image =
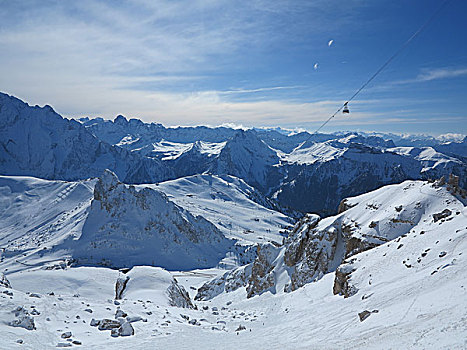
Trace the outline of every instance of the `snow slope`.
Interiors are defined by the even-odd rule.
[[[254,251],[245,254],[248,247],[258,242],[282,242],[281,231],[292,222],[290,218],[274,209],[274,204],[240,179],[230,176],[198,175],[152,185],[141,185],[130,187],[120,184],[114,189],[114,177],[109,175],[107,186],[102,183],[96,199],[94,190],[97,180],[89,180],[72,182],[43,180],[37,178],[0,176],[0,247],[4,249],[0,253],[4,266],[12,271],[31,266],[46,265],[50,267],[64,265],[75,259],[87,264],[101,264],[110,263],[104,259],[110,254],[122,264],[156,264],[173,269],[182,269],[183,254],[177,255],[176,263],[166,260],[175,252],[190,251],[188,260],[197,263],[190,267],[215,266],[221,259],[223,265],[238,266],[254,259]],[[159,243],[154,242],[156,249],[144,241],[151,253],[143,254],[137,248],[143,236],[151,235],[158,230],[164,230]],[[237,245],[231,248],[225,247],[223,236],[237,240]],[[212,239],[212,242],[196,253],[189,250]],[[144,202],[145,210],[139,206]],[[105,208],[112,208],[110,214]],[[175,236],[178,243],[172,243]],[[177,236],[177,232],[181,232],[182,236]]]
[[[69,236],[79,237],[83,227],[93,195],[95,180],[71,182],[59,181],[51,181],[28,177],[18,177],[0,176],[0,245],[2,249],[0,256],[3,268],[16,269],[23,269],[27,265],[46,265],[64,259],[63,254],[52,253],[51,248],[59,244]]]
[[[80,264],[98,264],[116,267],[126,267],[138,265],[153,265],[173,269],[191,269],[199,267],[213,267],[222,259],[232,244],[214,225],[201,216],[195,216],[172,202],[163,193],[144,186],[137,187],[125,185],[119,181],[115,174],[107,170],[99,179],[94,190],[94,197],[80,237],[75,240],[69,240],[56,249],[68,248],[76,261]]]
[[[189,211],[194,215],[201,215],[216,225],[226,237],[233,238],[245,244],[251,244],[270,241],[281,242],[282,238],[280,231],[291,224],[291,219],[285,215],[273,209],[272,204],[254,188],[246,184],[243,180],[227,175],[220,176],[212,175],[196,175],[175,180],[167,181],[151,187],[166,193],[171,200]]]
[[[248,298],[269,291],[275,293],[292,291],[320,278],[327,273],[336,270],[343,260],[412,232],[440,230],[439,226],[451,221],[455,222],[458,229],[467,223],[464,213],[467,201],[465,197],[451,194],[445,186],[419,181],[407,181],[397,185],[390,185],[357,197],[345,199],[341,206],[341,214],[320,220],[317,215],[309,215],[298,222],[281,248],[270,246],[259,246],[257,257],[253,263],[226,273],[203,286],[200,290],[196,298],[200,300],[208,300],[223,292],[228,292],[245,286]],[[352,287],[340,286],[338,291],[348,295],[353,292]]]
[[[467,215],[465,203],[448,193],[445,187],[435,187],[423,182],[407,182],[403,185],[383,187],[381,191],[350,199],[346,205],[356,205],[339,214],[342,219],[357,220],[357,209],[366,215],[354,233],[358,238],[374,229],[366,226],[376,219],[389,230],[391,218],[417,218],[413,211],[420,200],[424,210],[415,226],[408,228],[404,222],[393,222],[396,234],[386,231],[382,232],[389,238],[407,232],[393,240],[349,257],[346,270],[351,272],[348,280],[356,293],[346,298],[333,292],[336,278],[335,272],[326,273],[321,279],[288,293],[266,293],[247,299],[245,288],[221,294],[208,301],[196,301],[197,309],[181,309],[167,304],[167,299],[161,300],[160,293],[130,296],[133,289],[129,283],[128,295],[119,301],[113,301],[115,281],[120,273],[104,268],[75,268],[53,271],[31,268],[21,272],[6,273],[13,288],[0,287],[0,338],[4,347],[10,349],[31,349],[52,348],[61,343],[71,343],[60,336],[71,331],[71,339],[82,343],[71,347],[112,349],[121,347],[179,349],[192,348],[215,349],[344,349],[465,349],[467,325],[466,283]],[[134,336],[111,337],[109,331],[102,331],[90,325],[93,319],[112,318],[124,311],[133,322]],[[203,272],[176,273],[179,284],[189,287],[203,284]],[[9,323],[26,316],[34,320],[35,330],[10,326]],[[448,207],[452,214],[434,222],[433,215]],[[58,276],[49,281],[46,274]],[[138,281],[136,291],[143,289]],[[359,315],[368,316],[361,322]],[[53,291],[54,295],[45,294]]]

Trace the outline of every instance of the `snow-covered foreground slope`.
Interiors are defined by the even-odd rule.
[[[406,189],[389,186],[366,196],[349,199],[346,206],[357,204],[340,215],[356,221],[355,207],[370,204],[367,215],[360,220],[361,227],[353,232],[354,237],[362,237],[372,231],[365,225],[377,219],[381,229],[379,235],[390,238],[406,232],[398,238],[347,258],[348,284],[353,286],[354,294],[346,298],[334,293],[336,273],[330,272],[314,283],[309,283],[289,293],[266,293],[247,299],[245,288],[221,294],[208,301],[196,301],[197,309],[182,309],[169,305],[167,294],[159,294],[163,287],[149,286],[152,282],[137,277],[147,275],[144,271],[129,272],[128,290],[121,300],[114,301],[116,278],[125,276],[116,271],[100,268],[74,268],[56,271],[32,269],[7,274],[13,288],[0,287],[0,338],[5,348],[39,349],[53,348],[59,343],[73,343],[63,338],[70,331],[72,341],[79,341],[84,349],[110,349],[126,347],[140,348],[189,349],[195,348],[212,349],[460,349],[466,348],[467,317],[467,274],[467,209],[463,203],[448,193],[444,187],[433,187],[429,184],[420,182],[405,182]],[[128,316],[135,335],[111,337],[110,332],[91,325],[92,320],[114,319],[123,312]],[[209,273],[197,272],[174,273],[179,281],[193,296],[196,292],[189,287],[202,285]],[[403,220],[417,217],[413,211],[419,200],[424,209],[416,225],[408,229],[401,229],[406,223],[393,221],[396,232],[389,231],[391,219],[397,217]],[[23,319],[33,318],[35,331],[8,324],[21,319],[23,327],[29,325]],[[452,214],[433,217],[440,209],[449,209]],[[167,280],[154,271],[157,275],[152,281]],[[136,284],[132,287],[131,276],[135,277]],[[145,295],[131,294],[140,290]]]
[[[397,185],[390,185],[357,197],[345,199],[341,204],[341,214],[320,220],[317,215],[308,215],[297,223],[282,247],[276,247],[272,245],[259,246],[256,260],[248,265],[226,273],[204,285],[195,297],[200,300],[208,300],[222,293],[227,293],[238,288],[246,288],[247,296],[251,297],[268,291],[276,293],[293,291],[310,282],[315,281],[327,273],[334,271],[342,262],[356,254],[380,245],[412,232],[426,232],[434,230],[444,231],[447,224],[453,222],[458,229],[467,223],[464,213],[466,200],[464,191],[455,186],[456,179],[452,178],[449,186],[454,195],[444,186],[438,184],[419,181],[407,181]],[[352,286],[348,285],[348,271],[339,267],[340,278],[336,283],[336,293],[351,295],[354,291]]]

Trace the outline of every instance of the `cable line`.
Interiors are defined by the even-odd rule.
[[[383,71],[404,49],[422,32],[428,27],[447,4],[451,0],[445,0],[420,28],[412,34],[412,35],[406,42],[401,45],[397,51],[384,62],[384,63],[358,90],[341,106],[320,126],[304,141],[296,148],[299,148],[309,140],[313,136],[319,132],[324,126],[340,112],[343,110],[347,114],[349,111],[347,107],[348,103],[354,99],[361,91]]]

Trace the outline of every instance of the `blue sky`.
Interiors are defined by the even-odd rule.
[[[357,90],[431,15],[442,4],[440,0],[337,0],[281,1],[268,0],[230,1],[215,0],[163,1],[18,1],[0,0],[0,90],[12,94],[33,104],[50,104],[64,116],[101,116],[112,119],[118,114],[171,125],[218,125],[230,123],[247,126],[277,126],[313,130]],[[450,132],[467,134],[467,1],[451,0],[429,27],[406,48],[352,103],[350,116],[337,115],[322,131],[350,130],[441,134]]]

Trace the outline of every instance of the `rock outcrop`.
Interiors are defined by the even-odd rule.
[[[3,272],[0,276],[0,286],[3,287],[8,288],[12,288],[11,285],[6,276]]]
[[[351,274],[355,271],[351,264],[341,264],[337,269],[335,273],[335,277],[333,289],[333,294],[337,295],[336,294],[344,296],[345,299],[357,293],[358,289],[352,285],[350,280],[351,278]]]
[[[150,294],[153,299],[157,297],[161,305],[173,306],[183,308],[188,308],[192,309],[196,308],[191,299],[188,293],[182,285],[178,284],[177,280],[167,271],[161,268],[146,266],[135,266],[123,277],[118,277],[116,285],[116,290],[118,286],[119,298],[134,299],[144,299],[144,295]],[[120,313],[115,317],[127,317]]]
[[[169,304],[176,307],[187,308],[193,309],[195,306],[192,302],[187,291],[185,290],[183,286],[179,285],[175,278],[167,289],[167,293],[169,298]]]
[[[122,294],[125,288],[128,281],[129,281],[129,277],[127,276],[120,276],[122,277],[118,277],[115,287],[115,299],[117,300],[122,298]]]
[[[193,215],[173,202],[163,193],[143,185],[138,187],[121,183],[113,172],[106,170],[95,185],[93,200],[79,239],[69,242],[73,257],[79,265],[99,265],[115,267],[129,267],[137,265],[155,265],[174,270],[214,267],[223,258],[233,242],[227,239],[213,224],[202,217]]]
[[[36,328],[35,324],[34,319],[24,307],[19,306],[14,310],[12,311],[14,314],[16,318],[8,324],[11,326],[14,327],[19,327],[24,328],[27,330],[35,330]]]

